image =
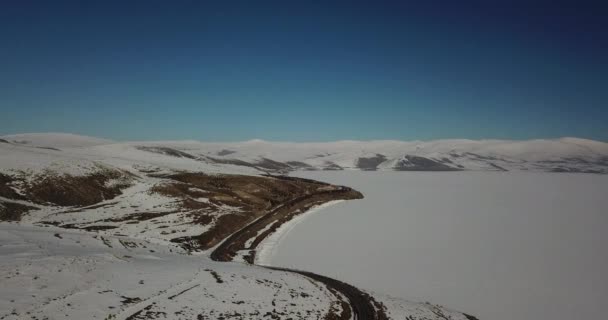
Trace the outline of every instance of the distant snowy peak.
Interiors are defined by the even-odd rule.
[[[35,147],[50,148],[63,148],[86,147],[112,143],[111,140],[97,138],[66,133],[26,133],[24,134],[20,134],[0,136],[0,141],[4,141],[6,143],[12,143]]]
[[[502,140],[438,140],[425,142],[419,141],[410,142],[402,141],[345,141],[318,143],[256,142],[217,144],[201,143],[199,147],[189,151],[203,155],[211,155],[216,162],[245,162],[254,166],[258,163],[267,163],[272,161],[276,170],[338,170],[349,169],[362,170],[431,171],[485,170],[498,171],[524,171],[608,173],[608,144],[603,142],[574,138],[561,139],[520,141]],[[280,164],[286,164],[288,168],[281,168]]]
[[[480,170],[491,171],[533,171],[558,172],[608,173],[608,143],[577,138],[541,139],[524,141],[502,140],[469,140],[459,139],[424,141],[344,141],[313,143],[274,142],[259,140],[241,142],[217,143],[190,141],[156,141],[115,143],[108,140],[65,134],[20,134],[0,137],[0,171],[28,169],[32,167],[41,169],[48,165],[68,169],[72,166],[79,170],[92,164],[101,164],[135,172],[142,168],[146,170],[175,171],[194,171],[254,174],[269,173],[285,173],[296,170],[330,170],[441,171]]]

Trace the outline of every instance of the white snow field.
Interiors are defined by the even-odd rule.
[[[319,150],[309,146],[291,145],[286,149],[281,146],[258,141],[228,144],[201,143],[194,141],[138,142],[117,143],[95,138],[53,133],[49,134],[25,134],[0,137],[0,283],[0,320],[9,319],[105,319],[324,319],[352,314],[343,294],[320,281],[294,272],[281,271],[235,262],[214,262],[210,258],[211,249],[201,251],[189,245],[188,241],[173,241],[198,236],[221,223],[222,216],[243,214],[241,208],[221,201],[222,193],[214,193],[191,185],[186,189],[162,189],[167,186],[184,185],[167,178],[169,174],[203,173],[212,175],[220,173],[254,175],[291,171],[302,164],[287,165],[278,161],[302,160]],[[373,297],[385,305],[373,304],[374,311],[383,310],[393,319],[424,320],[472,320],[470,316],[436,305],[389,298],[379,295]],[[278,234],[264,243],[262,257],[272,252],[284,233],[308,217],[305,213],[283,226]],[[592,151],[590,158],[601,162],[574,165],[581,170],[602,170],[602,156]],[[354,168],[357,147],[348,146],[347,153],[341,156]],[[322,207],[310,211],[323,212]]]
[[[0,222],[0,319],[14,320],[33,319],[101,319],[105,320],[166,319],[324,319],[330,310],[342,313],[341,305],[335,302],[336,291],[331,291],[323,284],[297,274],[233,262],[213,262],[205,255],[187,255],[178,247],[167,243],[157,244],[139,240],[50,227],[40,227]],[[468,320],[463,314],[443,307],[378,296],[391,319],[440,320],[447,316],[454,320]]]
[[[301,268],[339,279],[360,287],[415,301],[428,301],[473,314],[482,319],[505,320],[515,319],[530,320],[607,319],[605,304],[608,299],[608,231],[608,175],[507,172],[345,172],[298,172],[293,175],[354,187],[365,195],[364,199],[334,204],[305,219],[283,237],[271,257],[264,258],[272,265]]]
[[[228,319],[262,319],[269,313],[284,313],[282,318],[305,319],[321,319],[331,306],[332,294],[324,287],[310,281],[306,278],[253,266],[248,267],[239,263],[223,263],[213,262],[203,255],[186,255],[176,246],[155,244],[144,241],[119,237],[105,236],[51,227],[44,228],[1,223],[0,228],[0,273],[2,277],[0,289],[0,319]]]

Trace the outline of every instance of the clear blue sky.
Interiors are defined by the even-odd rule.
[[[23,1],[3,1],[0,7],[0,134],[27,132],[70,132],[123,140],[154,139],[244,140],[253,138],[300,141],[323,141],[343,139],[382,139],[495,138],[519,139],[575,136],[607,141],[608,133],[608,12],[605,6],[572,1],[563,6],[556,1],[405,1],[383,2],[273,1]]]

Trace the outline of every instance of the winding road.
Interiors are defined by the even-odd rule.
[[[362,198],[361,194],[347,187],[339,187],[334,190],[323,191],[298,197],[272,209],[261,217],[225,239],[210,255],[211,259],[215,261],[232,261],[237,251],[249,249],[252,256],[246,261],[253,264],[255,252],[255,246],[261,241],[260,237],[267,237],[271,233],[258,234],[264,227],[283,218],[291,219],[296,215],[299,209],[306,208],[332,200]],[[339,292],[347,298],[355,320],[384,320],[388,319],[381,304],[368,294],[351,285],[331,278],[306,271],[278,267],[260,266],[272,270],[295,273],[322,283],[329,288]],[[245,248],[246,241],[255,237],[254,245],[249,248]]]
[[[380,304],[374,300],[371,296],[355,287],[344,282],[310,272],[278,267],[263,266],[266,268],[274,270],[290,272],[299,274],[320,282],[344,295],[349,301],[349,303],[353,312],[354,319],[360,320],[369,319],[384,320],[388,318],[382,309]]]

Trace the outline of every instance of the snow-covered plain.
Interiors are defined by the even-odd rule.
[[[434,173],[430,172],[350,172],[298,172],[293,175],[350,186],[362,192],[366,199],[335,204],[308,218],[283,237],[270,260],[270,264],[287,267],[294,266],[340,279],[366,289],[416,301],[428,301],[473,314],[480,318],[497,320],[518,319],[534,320],[603,319],[607,317],[604,304],[608,299],[608,252],[605,247],[608,242],[608,192],[608,175],[531,173],[471,172]]]

